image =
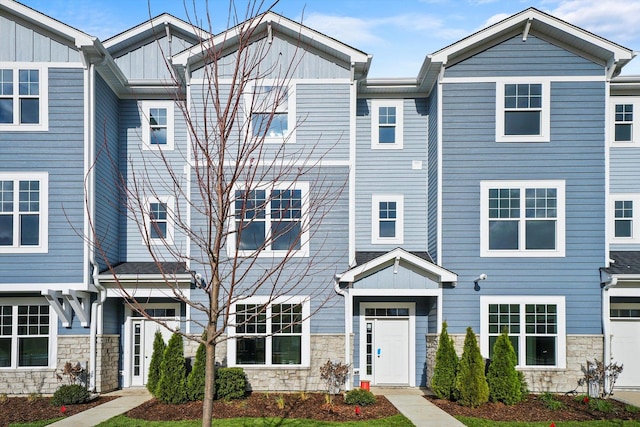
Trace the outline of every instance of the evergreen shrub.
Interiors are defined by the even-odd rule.
[[[374,394],[367,390],[359,389],[353,389],[345,393],[344,402],[349,405],[355,405],[364,406],[371,405],[376,403],[376,398]]]
[[[522,399],[520,378],[516,369],[517,360],[515,351],[510,341],[506,327],[497,339],[493,348],[493,354],[487,375],[487,381],[489,388],[489,397],[492,402],[502,402],[508,405],[512,405],[521,401]]]
[[[83,403],[89,400],[90,394],[85,386],[77,384],[70,384],[66,385],[62,385],[55,391],[51,400],[51,405],[58,406],[74,404]]]
[[[245,396],[247,383],[246,377],[243,369],[235,367],[231,368],[227,367],[228,368],[216,368],[216,398],[225,400],[240,399]]]
[[[486,380],[485,371],[485,363],[479,349],[476,337],[471,327],[467,328],[462,357],[460,361],[456,378],[456,392],[458,403],[464,406],[477,407],[487,402],[489,397],[489,388]]]
[[[187,402],[186,377],[186,366],[184,357],[183,342],[182,336],[175,332],[170,339],[165,350],[160,368],[160,377],[156,389],[156,398],[164,403],[177,404]]]
[[[458,357],[455,350],[453,339],[449,337],[447,330],[447,323],[443,321],[442,330],[439,337],[435,363],[434,374],[431,381],[431,389],[438,398],[452,400],[455,388],[455,382],[458,365]]]
[[[166,346],[161,333],[158,329],[154,336],[152,356],[150,362],[146,386],[149,392],[155,397],[156,388],[160,377],[160,368]]]
[[[192,369],[187,378],[187,391],[189,400],[195,401],[198,400],[203,400],[205,388],[206,368],[206,348],[204,343],[201,343],[198,348],[195,356],[195,360]]]

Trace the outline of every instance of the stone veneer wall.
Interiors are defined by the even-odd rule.
[[[119,388],[119,361],[120,357],[119,340],[119,335],[98,335],[96,341],[96,364],[95,383],[97,392],[102,393],[115,390]]]
[[[319,391],[324,387],[320,378],[320,367],[328,360],[344,362],[344,334],[328,335],[317,335],[310,336],[310,368],[262,367],[244,367],[251,390],[262,391]]]
[[[578,379],[582,378],[581,366],[586,364],[586,360],[602,359],[604,351],[603,335],[568,335],[566,339],[566,369],[550,368],[520,369],[525,375],[530,391],[534,393],[550,392],[557,393],[562,393],[576,389]],[[438,335],[431,334],[427,336],[427,385],[429,386],[432,378],[438,342]],[[453,339],[457,354],[461,356],[464,344],[465,335],[449,335]],[[578,392],[587,392],[583,386]]]

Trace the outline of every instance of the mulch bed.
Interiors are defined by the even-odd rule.
[[[349,421],[375,419],[387,417],[398,414],[397,409],[383,396],[377,396],[376,404],[360,408],[360,415],[356,415],[356,407],[344,404],[342,395],[334,396],[332,405],[326,405],[324,394],[316,393],[293,393],[289,394],[269,393],[253,393],[244,399],[238,400],[214,402],[213,416],[218,419],[242,417],[271,417],[311,419],[323,421]],[[153,399],[126,413],[127,417],[152,421],[167,420],[173,421],[198,419],[202,419],[202,402],[200,401],[176,405],[165,404]],[[280,409],[277,401],[280,397],[284,400],[284,407]]]
[[[61,407],[51,405],[50,398],[43,398],[13,397],[0,400],[0,427],[5,427],[12,423],[23,422],[30,422],[51,419],[66,416],[70,416],[117,398],[117,396],[101,396],[91,401],[83,404],[66,405],[64,415],[61,411]]]
[[[626,405],[613,399],[608,399],[613,408],[610,412],[603,412],[590,409],[588,403],[569,395],[554,395],[554,399],[562,403],[562,409],[549,409],[544,401],[540,399],[541,395],[529,395],[525,401],[511,406],[500,403],[488,403],[476,408],[463,407],[454,402],[438,399],[434,396],[425,397],[445,411],[455,416],[463,416],[481,418],[496,421],[576,421],[599,420],[640,420],[640,412],[630,412],[625,409]]]

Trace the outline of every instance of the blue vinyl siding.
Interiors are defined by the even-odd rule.
[[[387,251],[400,246],[409,251],[425,251],[427,247],[427,144],[429,124],[429,102],[426,98],[404,99],[403,108],[404,122],[403,149],[371,149],[371,101],[360,99],[357,104],[356,204],[356,246],[358,251]],[[372,194],[404,195],[404,229],[403,244],[372,244]],[[412,161],[422,161],[422,169],[412,169]]]
[[[640,164],[640,148],[632,147],[610,147],[610,190],[612,194],[627,194],[639,192],[638,183],[640,180],[640,170],[637,165]]]
[[[71,68],[49,68],[49,132],[0,132],[0,172],[49,172],[49,195],[48,254],[1,254],[0,275],[2,283],[62,283],[79,283],[83,281],[84,258],[83,244],[84,206],[84,139],[83,70]]]
[[[429,117],[427,165],[428,180],[427,193],[427,221],[428,231],[427,238],[428,244],[427,248],[430,255],[435,263],[439,263],[440,255],[437,251],[438,233],[438,220],[437,216],[438,208],[438,172],[439,168],[438,151],[438,105],[439,87],[437,84],[433,89],[429,99]]]
[[[522,41],[522,34],[505,41],[448,68],[446,72],[446,77],[474,77],[479,78],[491,76],[529,76],[533,75],[544,76],[558,75],[577,76],[604,76],[604,67],[543,40],[530,34],[525,42]]]

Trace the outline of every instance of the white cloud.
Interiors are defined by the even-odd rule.
[[[376,34],[374,21],[359,18],[319,14],[320,13],[312,13],[305,16],[304,21],[305,25],[327,35],[355,46],[380,42],[382,39]]]

